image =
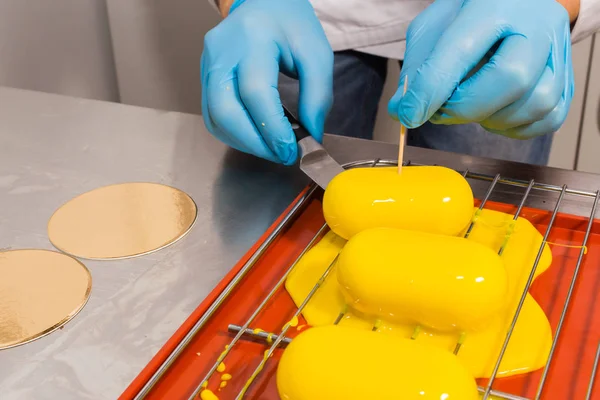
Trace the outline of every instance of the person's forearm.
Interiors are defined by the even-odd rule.
[[[228,14],[232,4],[234,0],[216,0],[221,14],[223,18],[227,17]],[[565,1],[570,1],[568,0],[562,0]]]
[[[579,14],[580,4],[580,0],[557,0],[567,11],[569,13],[570,23],[574,23],[577,18]]]

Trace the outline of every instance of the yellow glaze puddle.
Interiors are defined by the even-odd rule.
[[[227,373],[226,373],[222,375],[221,378],[222,381],[228,381],[232,379],[232,375]]]
[[[504,308],[486,320],[485,326],[467,330],[454,329],[436,330],[424,324],[420,326],[415,323],[404,322],[401,318],[394,318],[394,322],[382,315],[371,315],[361,314],[348,304],[338,282],[338,265],[334,266],[328,277],[303,311],[303,315],[311,326],[332,325],[341,313],[344,314],[338,325],[345,327],[355,327],[368,331],[376,327],[377,332],[409,339],[413,336],[418,344],[434,346],[452,352],[462,336],[462,345],[458,357],[474,377],[481,378],[490,375],[542,241],[542,236],[527,219],[520,218],[511,226],[512,215],[489,210],[475,213],[476,223],[468,239],[486,246],[496,252],[506,242],[502,258],[507,278],[506,293],[507,303]],[[550,323],[536,301],[528,294],[499,371],[499,377],[524,373],[544,367],[552,341]],[[330,264],[345,245],[347,241],[330,231],[315,247],[305,254],[287,279],[285,286],[297,305],[301,303]],[[546,244],[536,272],[536,277],[548,268],[551,262],[551,252]],[[430,265],[432,273],[441,274],[445,265]],[[398,368],[405,363],[409,365],[415,360],[405,360],[396,364]],[[507,241],[505,234],[512,231]],[[391,268],[382,264],[380,268]],[[352,352],[353,348],[349,347],[347,352]]]
[[[200,394],[200,396],[201,400],[219,400],[218,396],[215,395],[211,390],[205,389]]]
[[[226,366],[222,361],[218,366],[216,371],[221,373],[225,371],[226,370]]]

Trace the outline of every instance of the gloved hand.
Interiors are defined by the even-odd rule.
[[[388,104],[389,114],[410,128],[420,126],[428,120],[436,124],[459,124],[478,121],[487,131],[519,139],[525,139],[556,131],[565,120],[574,91],[573,71],[571,59],[570,24],[567,11],[554,0],[437,0],[412,21],[407,33],[407,49],[398,90]],[[408,92],[402,96],[404,80],[408,76]]]
[[[202,96],[202,112],[207,129],[219,140],[241,151],[287,165],[293,164],[297,158],[297,143],[289,122],[284,115],[277,88],[279,71],[298,78],[300,85],[298,117],[308,131],[318,140],[322,140],[325,117],[331,106],[333,94],[333,53],[320,23],[308,0],[253,0],[249,1],[237,0],[233,4],[228,17],[206,34],[201,62]]]

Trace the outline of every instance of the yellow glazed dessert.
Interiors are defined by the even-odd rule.
[[[506,306],[498,312],[479,330],[465,332],[458,357],[475,378],[489,377],[522,293],[543,237],[528,220],[519,217],[511,234],[501,257],[507,275]],[[358,312],[348,304],[338,281],[340,258],[327,278],[303,311],[303,316],[311,326],[331,325],[342,315],[339,325],[343,327],[353,327],[369,332],[376,326],[379,333],[398,339],[415,338],[416,343],[439,348],[451,353],[463,334],[458,331],[442,331],[411,323],[394,318],[377,318]],[[543,311],[533,298],[528,294],[499,370],[499,377],[525,373],[544,367],[552,340],[550,325]],[[296,304],[300,305],[313,287],[347,242],[332,232],[328,232],[299,262],[286,280],[285,287]],[[508,214],[484,209],[479,216],[469,237],[468,242],[479,243],[496,253],[504,241],[513,216]],[[536,274],[536,278],[551,265],[551,252],[546,244]],[[446,273],[450,261],[449,257],[440,264],[433,264],[426,267],[432,276]],[[429,297],[422,297],[409,309],[428,307],[431,300],[440,301],[437,293],[431,293]],[[463,302],[472,296],[474,304],[479,301],[476,286],[468,286],[460,296]],[[389,297],[405,295],[399,289],[395,294],[391,284],[383,282],[381,287],[389,291]],[[452,250],[442,250],[430,244],[426,252],[419,252],[423,256],[437,252],[443,254]],[[380,251],[370,251],[358,256],[365,259],[381,257]],[[397,368],[403,368],[404,362],[410,364],[410,360],[397,362]],[[418,256],[407,253],[405,257],[414,261]],[[358,346],[348,347],[348,358]],[[464,310],[449,310],[456,315]],[[465,305],[467,309],[478,305]],[[435,378],[434,374],[426,373],[431,378]],[[457,300],[449,297],[448,302]],[[442,292],[449,289],[441,287]]]
[[[389,335],[346,327],[330,325],[306,330],[294,339],[282,355],[277,372],[277,389],[282,400],[390,400],[394,399],[411,400],[475,400],[479,398],[475,381],[464,366],[452,354],[431,346],[424,346],[414,341],[399,338]]]
[[[402,174],[398,174],[397,167],[373,168],[358,168],[347,170],[339,174],[329,184],[323,198],[323,210],[326,221],[332,230],[341,237],[348,239],[357,233],[368,228],[387,227],[421,231],[447,235],[456,235],[463,230],[470,221],[472,215],[473,195],[468,182],[456,171],[444,167],[430,166],[403,167]]]
[[[421,325],[443,331],[473,331],[485,326],[506,304],[507,286],[507,276],[500,256],[493,250],[476,242],[462,238],[388,228],[376,228],[360,232],[351,238],[340,253],[337,269],[337,278],[348,304],[359,312],[377,319]]]

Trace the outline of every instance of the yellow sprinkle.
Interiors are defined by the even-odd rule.
[[[273,342],[272,339],[273,333],[269,333],[266,340],[267,342],[267,343],[271,344]]]
[[[208,384],[208,381],[204,381],[202,384],[202,386],[203,388],[207,388]]]
[[[300,325],[295,328],[299,331],[305,328],[307,326],[305,325]]]
[[[227,381],[221,381],[220,386],[219,384],[219,389],[221,389],[227,386]]]
[[[222,361],[217,368],[217,371],[220,372],[220,373],[225,371],[226,367],[224,363]]]
[[[228,381],[232,379],[232,375],[231,375],[227,373],[226,373],[222,375],[221,378],[222,381]]]
[[[298,317],[296,316],[294,316],[290,322],[289,321],[290,326],[295,327],[297,326],[299,321],[298,322]]]
[[[219,400],[217,396],[211,391],[207,389],[204,389],[200,394],[200,396],[201,400]]]
[[[257,333],[263,332],[263,330],[259,328],[257,328],[253,330],[254,335],[255,334],[259,334]]]

